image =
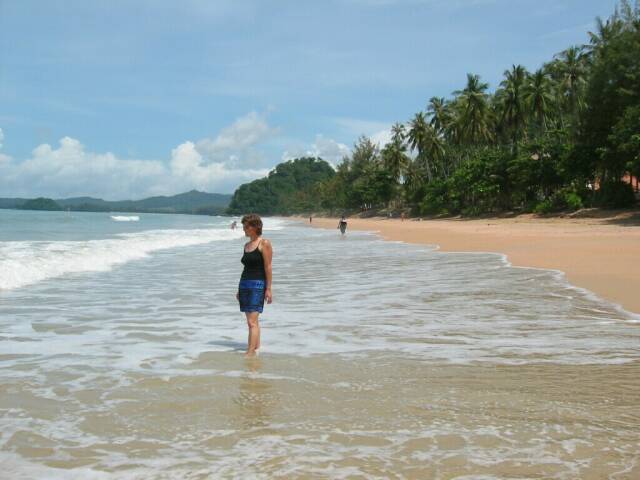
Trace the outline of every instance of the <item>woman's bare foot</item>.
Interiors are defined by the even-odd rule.
[[[245,358],[255,358],[258,354],[258,352],[256,351],[247,351],[245,354]]]

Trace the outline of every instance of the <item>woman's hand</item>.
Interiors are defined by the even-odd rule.
[[[239,302],[239,292],[236,292],[236,298]]]
[[[265,299],[269,305],[270,304],[272,303],[272,293],[270,288],[267,288],[265,291]]]

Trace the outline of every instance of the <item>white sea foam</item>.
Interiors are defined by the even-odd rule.
[[[74,273],[107,271],[118,265],[146,257],[156,251],[205,244],[212,242],[242,238],[244,234],[241,229],[231,230],[225,224],[224,228],[171,229],[148,230],[132,233],[118,234],[106,239],[75,241],[16,241],[0,242],[0,290],[10,290],[30,285],[48,279]],[[265,218],[264,223],[265,232],[282,230],[287,222],[276,218]],[[120,218],[139,218],[137,217],[118,217]]]
[[[117,221],[127,222],[132,221],[136,221],[136,222],[140,220],[140,217],[136,215],[134,216],[117,216],[112,215],[111,218],[112,220]]]
[[[116,265],[143,258],[155,251],[202,244],[217,241],[239,238],[243,232],[210,228],[210,229],[174,230],[155,230],[117,235],[112,239],[80,241],[17,241],[0,243],[0,290],[8,290],[18,288],[51,278],[73,273],[96,271],[108,271]]]

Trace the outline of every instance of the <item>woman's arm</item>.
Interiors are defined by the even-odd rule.
[[[264,262],[264,266],[266,277],[265,295],[265,299],[269,304],[272,303],[272,294],[271,290],[272,282],[272,263],[273,251],[271,243],[269,240],[263,240],[261,243],[262,249],[262,253]]]

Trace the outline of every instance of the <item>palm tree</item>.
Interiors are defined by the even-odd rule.
[[[583,45],[582,48],[589,56],[593,56],[595,52],[612,38],[616,36],[624,26],[623,22],[620,19],[619,13],[616,11],[613,16],[605,21],[603,21],[601,17],[596,17],[596,30],[588,32],[589,38],[589,44]]]
[[[424,157],[430,159],[432,170],[434,170],[434,174],[438,176],[446,175],[447,171],[444,164],[445,156],[445,146],[443,138],[439,135],[434,128],[429,125],[427,133],[426,143],[424,146],[426,156]]]
[[[548,119],[552,111],[554,99],[552,85],[549,77],[542,67],[532,75],[530,75],[524,88],[523,97],[527,111],[535,118],[539,126],[546,131],[548,127]]]
[[[614,19],[621,21],[623,25],[630,26],[633,28],[639,27],[638,22],[640,19],[640,2],[636,0],[633,3],[629,0],[621,0],[619,5],[616,9],[614,16]]]
[[[454,92],[454,95],[458,95],[460,114],[458,118],[461,140],[467,143],[474,145],[490,142],[493,137],[490,126],[490,109],[488,100],[489,96],[486,92],[488,88],[488,84],[480,81],[479,75],[467,74],[467,84],[464,90]]]
[[[409,130],[407,136],[411,149],[418,151],[418,158],[425,166],[428,182],[432,181],[433,176],[429,159],[427,155],[427,147],[429,140],[431,127],[426,120],[425,114],[422,112],[417,112],[409,125]]]
[[[505,78],[501,83],[502,90],[498,92],[499,103],[502,111],[501,120],[506,129],[511,131],[513,144],[516,145],[518,140],[523,134],[526,138],[526,132],[524,128],[526,123],[526,112],[524,98],[525,83],[528,76],[526,69],[521,65],[513,65],[511,70],[506,70],[504,73]]]
[[[556,69],[559,76],[561,93],[566,103],[568,111],[575,120],[578,113],[583,107],[583,100],[582,96],[586,82],[586,73],[587,75],[586,62],[587,58],[580,47],[571,47],[557,56]]]
[[[406,153],[405,136],[404,125],[397,123],[392,126],[392,135],[391,142],[386,145],[382,151],[382,158],[384,167],[397,182],[403,176],[410,160]]]
[[[404,180],[404,185],[407,192],[410,197],[418,189],[423,182],[422,170],[417,163],[417,161],[410,161],[407,166],[406,174]]]
[[[427,106],[427,111],[431,118],[430,120],[430,124],[438,134],[444,135],[449,125],[451,118],[445,99],[441,97],[432,97]]]
[[[446,111],[447,122],[445,130],[445,138],[448,144],[451,145],[461,146],[466,142],[464,137],[465,133],[463,127],[465,126],[462,118],[465,111],[465,106],[463,100],[459,97],[455,97],[447,102]]]
[[[391,127],[392,137],[392,142],[403,145],[406,137],[405,126],[402,124],[397,122]]]

